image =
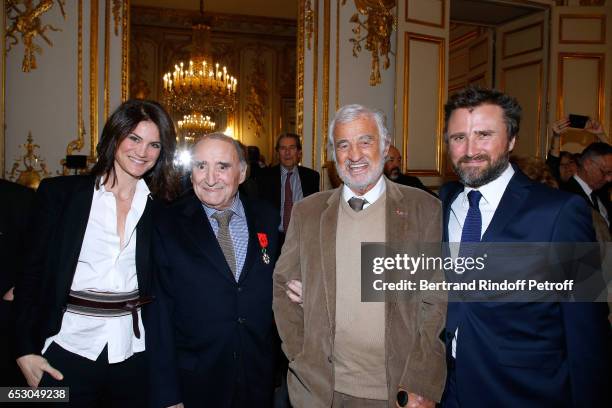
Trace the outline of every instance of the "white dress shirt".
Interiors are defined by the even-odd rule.
[[[380,198],[385,191],[386,187],[385,181],[383,176],[381,176],[373,187],[365,195],[361,196],[358,195],[354,192],[347,186],[343,184],[342,195],[343,199],[348,202],[352,197],[356,197],[361,199],[365,199],[366,201],[363,208],[364,209],[368,207],[373,204],[376,200]]]
[[[493,219],[494,214],[511,179],[515,172],[512,166],[509,165],[500,176],[494,180],[476,189],[483,195],[479,204],[482,220],[481,239]],[[458,244],[461,240],[463,225],[469,209],[469,201],[466,195],[475,188],[465,186],[463,192],[458,195],[451,205],[448,230],[451,254],[455,258],[458,254],[459,246]],[[456,345],[459,327],[457,328],[452,343],[452,356],[456,357]]]
[[[123,245],[117,230],[117,213],[115,196],[102,185],[98,191],[94,189],[91,208],[84,238],[71,288],[72,291],[87,291],[121,293],[138,289],[136,270],[136,227],[143,213],[150,193],[144,180],[139,180],[125,224]],[[141,335],[140,339],[135,337],[132,324],[132,316],[104,317],[88,316],[67,311],[64,315],[59,333],[46,340],[42,354],[53,341],[66,350],[94,361],[98,358],[106,345],[108,345],[108,363],[122,362],[134,354],[145,350],[145,337],[139,310],[139,326]]]

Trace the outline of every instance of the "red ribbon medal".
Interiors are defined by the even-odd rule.
[[[268,242],[267,234],[265,233],[257,233],[257,235],[261,249],[262,253],[262,259],[265,264],[269,264],[270,262],[270,258],[267,252]]]

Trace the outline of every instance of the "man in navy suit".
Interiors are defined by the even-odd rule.
[[[605,406],[609,372],[609,324],[607,320],[607,306],[602,303],[504,303],[500,302],[464,303],[449,303],[445,337],[447,347],[448,371],[446,388],[442,403],[444,407],[588,407]],[[517,140],[521,109],[516,100],[498,91],[468,88],[451,97],[445,107],[445,137],[450,159],[461,182],[447,183],[440,191],[444,217],[444,240],[451,242],[590,242],[595,240],[590,211],[582,198],[533,182],[507,161]]]
[[[150,349],[152,402],[155,407],[181,406],[192,407],[266,407],[272,404],[275,356],[272,305],[272,275],[277,249],[278,215],[267,203],[253,201],[237,193],[239,185],[245,178],[247,165],[242,149],[234,140],[224,134],[209,134],[199,140],[192,149],[192,190],[157,217],[153,241],[157,275],[152,289],[156,298],[145,317],[148,324],[147,345]]]

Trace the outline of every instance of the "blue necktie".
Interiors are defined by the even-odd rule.
[[[463,225],[461,238],[461,242],[467,242],[469,243],[481,241],[482,221],[481,213],[479,207],[479,202],[483,195],[478,190],[473,190],[468,193],[469,209]],[[460,253],[465,252],[460,249]]]

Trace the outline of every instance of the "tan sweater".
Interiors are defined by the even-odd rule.
[[[361,302],[361,242],[384,242],[386,237],[385,232],[385,211],[386,191],[376,202],[360,212],[356,212],[350,208],[345,200],[340,200],[336,239],[336,326],[334,344],[334,357],[335,391],[361,398],[387,400],[388,396],[385,361],[385,311],[383,302]]]

